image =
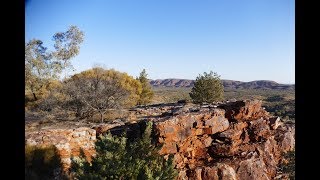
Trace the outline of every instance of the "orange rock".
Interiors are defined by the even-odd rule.
[[[241,101],[231,102],[227,104],[219,106],[226,110],[226,117],[229,119],[234,119],[238,121],[249,121],[254,120],[259,118],[268,116],[269,115],[267,111],[266,111],[261,107],[262,101],[260,100],[244,100],[246,101]]]
[[[169,142],[171,143],[167,143],[163,144],[163,145],[160,151],[159,150],[159,154],[173,154],[177,152],[177,150],[176,143],[175,143]]]
[[[95,155],[95,147],[94,143],[96,139],[96,131],[92,129],[85,127],[81,128],[73,129],[54,129],[42,130],[38,132],[26,132],[25,139],[26,137],[26,144],[34,145],[39,146],[46,145],[44,146],[51,145],[55,145],[57,149],[57,153],[60,155],[62,163],[64,170],[66,170],[70,167],[71,163],[70,156],[79,156],[81,147],[83,149],[87,158],[91,160],[90,157]]]

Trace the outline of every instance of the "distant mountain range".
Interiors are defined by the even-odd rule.
[[[276,89],[291,90],[295,90],[295,85],[293,84],[280,84],[274,81],[266,80],[259,80],[255,81],[245,82],[230,80],[222,80],[223,85],[225,89]],[[193,87],[194,83],[194,80],[182,79],[159,79],[155,80],[150,80],[150,84],[154,87]]]

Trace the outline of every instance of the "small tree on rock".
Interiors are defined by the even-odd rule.
[[[140,98],[138,102],[139,105],[145,105],[151,102],[152,99],[154,94],[152,90],[149,82],[147,78],[147,74],[145,69],[144,68],[140,74],[140,76],[136,79],[139,80],[142,86],[142,91],[140,95]]]
[[[192,99],[194,103],[212,103],[216,101],[220,101],[224,99],[223,94],[224,94],[224,90],[223,85],[218,74],[211,71],[208,73],[204,72],[204,74],[197,77],[193,87],[191,93],[189,94]]]

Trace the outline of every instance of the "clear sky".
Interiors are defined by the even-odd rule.
[[[271,80],[281,83],[291,84],[295,82],[295,28],[294,0],[29,0],[26,4],[25,25],[26,41],[34,38],[42,40],[49,49],[53,47],[52,35],[57,32],[66,31],[70,25],[75,25],[85,32],[85,38],[78,56],[72,59],[72,63],[78,72],[91,68],[94,64],[100,64],[129,74],[136,78],[144,67],[151,79],[177,78],[194,79],[200,73],[212,71],[216,72],[224,79],[244,81],[263,80]]]

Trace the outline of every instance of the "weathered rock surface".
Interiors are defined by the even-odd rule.
[[[239,167],[237,171],[238,176],[242,178],[240,179],[251,180],[268,180],[270,179],[268,175],[266,170],[266,166],[263,160],[262,159],[253,157],[254,158],[252,158],[242,161],[239,163]]]
[[[226,130],[229,126],[229,122],[224,116],[224,110],[220,109],[214,109],[210,112],[202,113],[200,112],[174,116],[168,120],[167,118],[158,120],[154,123],[155,131],[159,139],[159,143],[164,143],[160,151],[160,154],[175,154],[174,158],[178,168],[183,168],[187,166],[192,169],[199,165],[203,165],[205,161],[210,161],[210,157],[207,152],[207,148],[211,145],[212,141],[211,135]]]
[[[246,121],[255,120],[261,117],[263,117],[268,116],[268,112],[261,108],[262,101],[260,100],[244,100],[246,101],[242,101],[230,102],[226,104],[219,106],[220,107],[226,110],[226,118],[230,119],[229,120]]]
[[[283,124],[278,117],[273,117],[261,107],[261,101],[255,100],[247,100],[245,101],[238,101],[220,105],[216,108],[209,106],[196,111],[190,111],[189,113],[172,116],[156,120],[154,124],[159,143],[164,144],[159,154],[174,154],[174,160],[176,164],[176,168],[180,170],[179,179],[240,179],[273,179],[277,174],[277,166],[281,159],[281,154],[294,149],[295,142],[293,125]]]
[[[69,168],[71,164],[71,155],[76,157],[80,155],[80,149],[81,147],[89,161],[90,157],[95,155],[95,151],[96,131],[90,128],[82,127],[83,128],[69,129],[54,129],[46,130],[35,132],[26,132],[25,137],[25,143],[29,145],[36,145],[40,146],[55,145],[59,154],[61,158],[62,163],[65,170]]]
[[[116,121],[111,122],[113,123],[104,124],[100,124],[92,127],[92,130],[93,128],[96,132],[96,135],[99,136],[99,135],[104,133],[111,129],[116,127],[126,125],[122,122]]]
[[[277,166],[282,159],[281,154],[293,150],[295,146],[295,125],[282,123],[279,118],[270,116],[261,106],[261,101],[255,100],[247,100],[245,101],[236,101],[225,104],[200,106],[185,104],[156,105],[136,108],[131,111],[134,116],[144,117],[144,121],[153,121],[154,139],[162,146],[159,153],[166,156],[170,154],[174,154],[174,161],[179,172],[178,180],[221,180],[239,180],[274,179],[277,175]],[[94,145],[96,137],[108,131],[114,134],[119,134],[126,129],[128,136],[132,136],[143,133],[142,123],[137,123],[125,124],[121,122],[108,123],[89,128],[65,129],[49,129],[36,132],[32,132],[26,133],[26,144],[43,145],[53,144],[57,147],[64,163],[67,169],[70,164],[70,156],[75,156],[79,155],[79,149],[82,148],[88,157],[95,154]]]

